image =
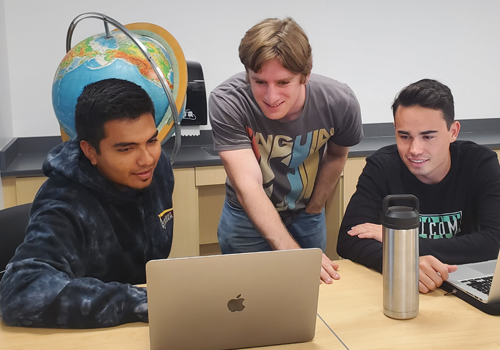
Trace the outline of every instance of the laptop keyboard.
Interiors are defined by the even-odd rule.
[[[485,276],[487,277],[482,277],[466,280],[460,281],[464,283],[465,283],[469,286],[487,295],[489,295],[490,290],[493,276]]]

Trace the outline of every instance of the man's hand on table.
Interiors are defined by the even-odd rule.
[[[333,263],[323,252],[322,259],[322,266],[320,278],[321,278],[320,282],[322,281],[330,285],[333,281],[333,279],[337,280],[341,278],[337,272],[339,265],[335,263]]]
[[[445,264],[441,262],[436,258],[430,255],[419,257],[419,291],[422,293],[427,293],[441,286],[443,282],[447,280],[450,272],[453,272],[457,270],[457,266]]]
[[[427,256],[423,256],[419,258],[419,291],[422,293],[427,293],[441,286],[443,282],[447,280],[450,272],[453,272],[457,270],[457,266],[445,264],[441,262],[435,257],[429,255]],[[361,239],[374,239],[382,243],[382,225],[378,225],[369,223],[365,223],[352,227],[348,234],[351,236],[356,236]]]
[[[382,243],[382,225],[380,225],[369,223],[363,223],[365,224],[360,224],[353,227],[347,233],[351,236],[356,236],[361,239],[374,239]]]
[[[320,282],[324,282],[330,285],[333,281],[333,279],[337,280],[341,278],[340,277],[337,271],[339,267],[338,264],[334,263],[323,253],[322,258],[322,266],[320,278]],[[324,202],[322,205],[318,205],[310,201],[305,210],[307,214],[316,215],[322,213],[324,206]]]

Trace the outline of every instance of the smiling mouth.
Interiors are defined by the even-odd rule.
[[[264,102],[268,107],[272,108],[276,108],[282,105],[285,102],[281,102],[277,104],[270,104],[264,101]]]
[[[418,165],[422,164],[428,161],[428,159],[407,159],[412,163]]]
[[[149,169],[145,171],[133,173],[135,174],[133,175],[135,175],[142,178],[146,177],[146,178],[150,176],[152,174],[153,168]]]

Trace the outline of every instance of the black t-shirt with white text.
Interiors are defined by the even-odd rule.
[[[496,153],[487,148],[468,141],[456,141],[450,145],[451,163],[450,171],[440,183],[430,185],[421,182],[410,172],[399,156],[396,145],[384,147],[367,158],[367,163],[359,179],[356,191],[347,207],[339,233],[337,250],[340,256],[347,258],[379,271],[382,269],[382,243],[372,239],[362,239],[350,236],[346,233],[354,226],[364,223],[380,224],[382,199],[388,194],[413,194],[419,199],[420,215],[419,245],[420,255],[432,255],[444,263],[459,264],[496,259],[500,248],[500,167]]]

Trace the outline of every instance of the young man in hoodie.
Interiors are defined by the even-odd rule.
[[[0,305],[3,322],[13,326],[80,328],[107,327],[129,322],[148,321],[146,289],[133,285],[145,283],[145,263],[152,259],[167,258],[171,249],[173,225],[172,196],[174,181],[169,157],[162,151],[154,118],[154,106],[148,94],[138,85],[125,80],[107,79],[86,86],[78,100],[75,112],[77,137],[52,149],[43,165],[43,172],[48,178],[34,200],[25,239],[8,265],[0,286]]]

